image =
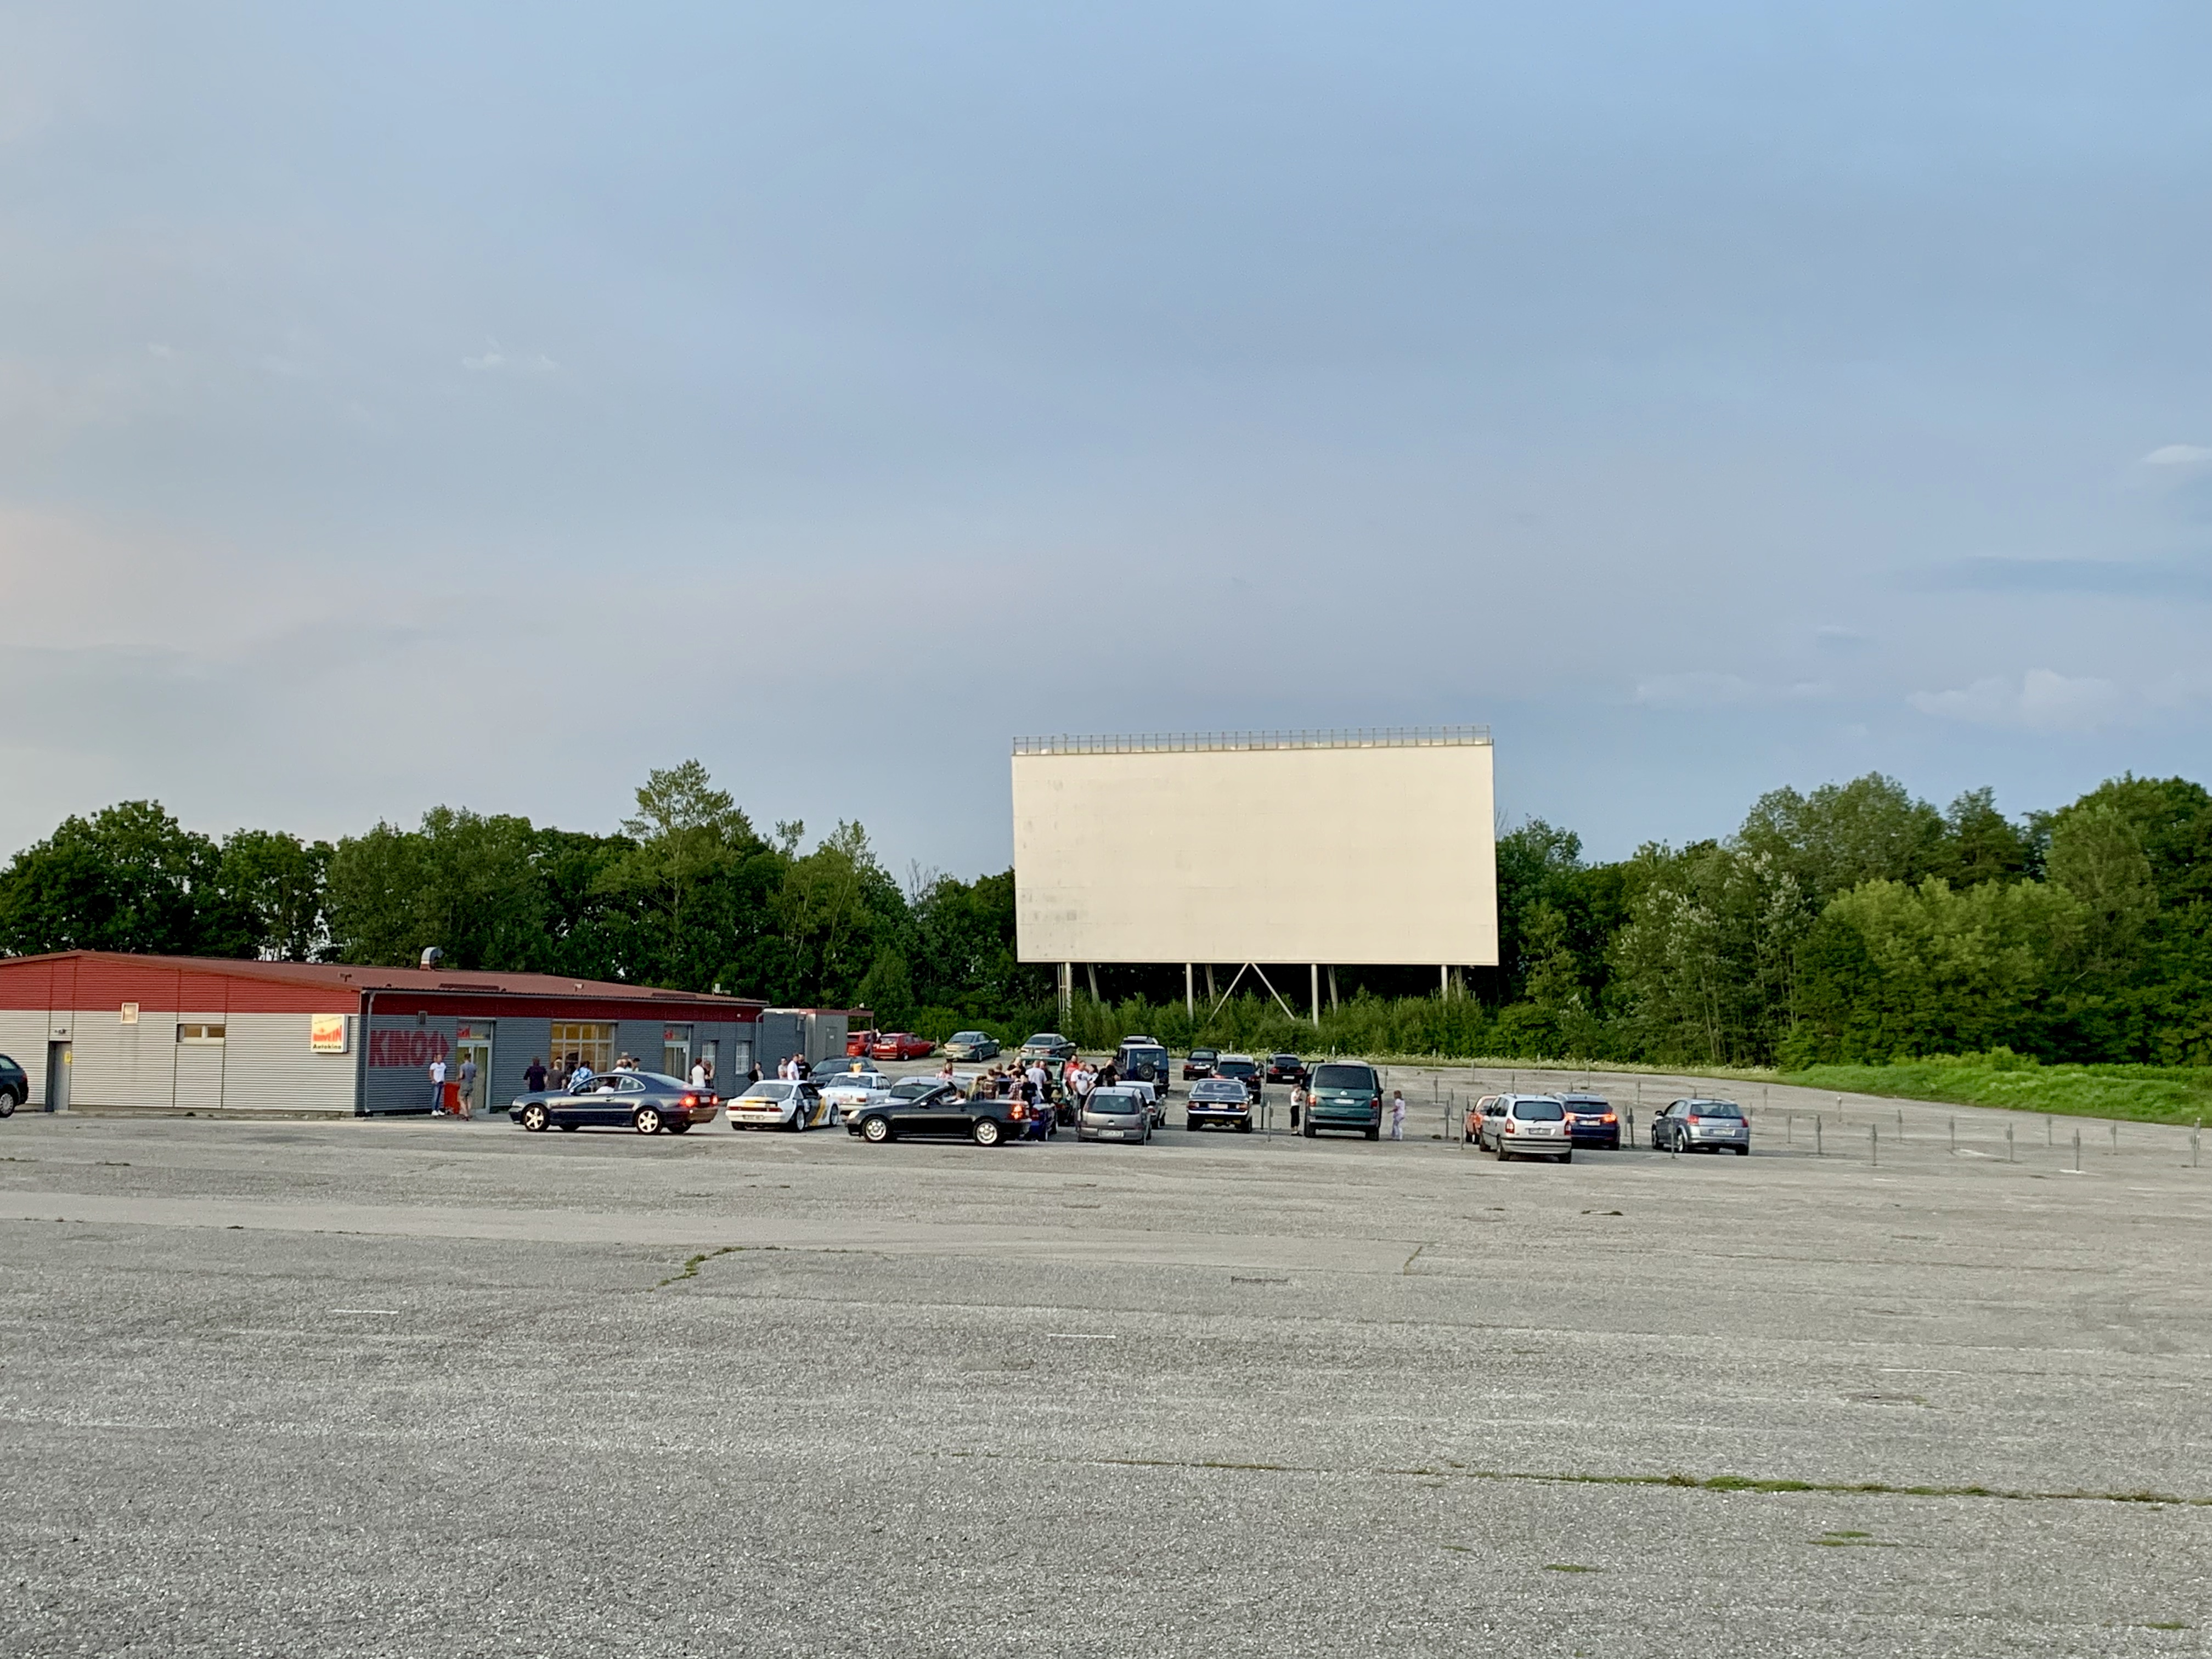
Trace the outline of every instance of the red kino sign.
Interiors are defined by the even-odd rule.
[[[423,1030],[380,1030],[370,1033],[368,1048],[368,1065],[373,1067],[426,1068],[433,1060],[447,1058],[451,1047],[443,1034]]]

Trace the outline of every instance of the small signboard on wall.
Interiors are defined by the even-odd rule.
[[[342,1014],[319,1014],[311,1016],[310,1046],[313,1052],[339,1054],[347,1053],[349,1025],[349,1015]]]
[[[125,1002],[120,1005],[120,1023],[125,1025],[134,1025],[139,1023],[140,1005],[135,1002]]]

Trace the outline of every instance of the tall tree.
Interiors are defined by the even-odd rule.
[[[155,801],[124,801],[87,817],[69,817],[45,840],[17,854],[0,877],[0,950],[15,953],[89,949],[169,954],[254,954],[253,941],[221,914],[217,876],[221,854],[210,837],[186,830]]]

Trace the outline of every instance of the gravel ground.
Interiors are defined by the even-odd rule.
[[[1770,1097],[1751,1159],[1584,1153],[1571,1166],[1500,1165],[1438,1139],[1467,1073],[1440,1074],[1405,1144],[1170,1133],[1152,1146],[865,1146],[841,1133],[526,1135],[507,1125],[15,1118],[0,1126],[0,1531],[9,1552],[0,1654],[297,1655],[2100,1655],[2204,1650],[2212,1536],[2212,1434],[2204,1427],[2212,1171],[2192,1168],[2189,1132],[2089,1124],[2077,1176],[2069,1136],[1976,1110]],[[1761,1492],[1660,1483],[1731,1474],[1817,1489]],[[1911,1494],[1972,1486],[2021,1496]]]

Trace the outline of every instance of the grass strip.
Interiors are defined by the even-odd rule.
[[[682,1281],[696,1278],[702,1265],[708,1261],[725,1255],[746,1250],[753,1247],[730,1245],[710,1249],[693,1255],[686,1260],[680,1271],[658,1282],[651,1288],[655,1291]]]
[[[2212,1115],[2212,1066],[1984,1065],[1940,1060],[1875,1066],[1823,1066],[1779,1075],[1778,1081],[1825,1091],[1980,1106],[2023,1112],[2183,1125]]]

